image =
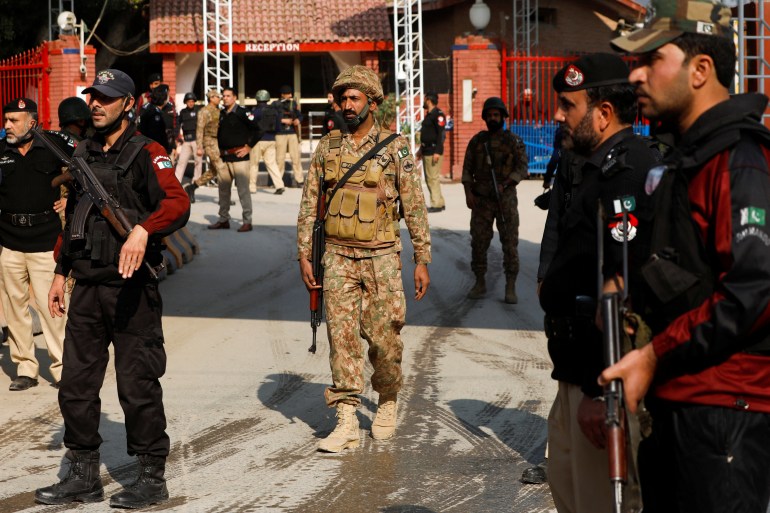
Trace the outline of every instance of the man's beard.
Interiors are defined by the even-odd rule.
[[[563,149],[570,150],[587,157],[600,141],[600,137],[593,129],[592,110],[591,108],[572,131],[565,126],[563,128],[565,132],[562,144]]]
[[[32,138],[32,130],[30,129],[23,134],[19,136],[15,136],[11,134],[7,134],[6,138],[8,143],[12,145],[19,145],[24,143],[28,141]]]

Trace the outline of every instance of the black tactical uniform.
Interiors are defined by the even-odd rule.
[[[326,135],[333,130],[341,130],[346,131],[346,127],[341,110],[337,110],[330,104],[325,110],[322,129],[322,136]]]
[[[421,149],[423,156],[429,156],[435,154],[443,155],[444,149],[446,117],[443,111],[435,106],[424,118],[421,129],[420,136]]]
[[[178,121],[181,127],[184,142],[190,142],[195,141],[196,137],[197,118],[197,114],[201,106],[195,105],[192,109],[185,107],[179,112]]]

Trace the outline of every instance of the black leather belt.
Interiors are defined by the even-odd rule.
[[[59,215],[53,210],[49,210],[41,213],[31,214],[13,213],[8,213],[4,212],[0,214],[0,218],[7,222],[8,222],[15,226],[28,227],[44,224],[50,222],[55,219],[59,219]]]

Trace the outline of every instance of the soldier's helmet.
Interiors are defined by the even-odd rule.
[[[340,73],[333,85],[332,91],[336,99],[343,90],[351,88],[356,89],[362,92],[378,104],[382,103],[384,99],[384,95],[381,83],[376,73],[371,69],[365,66],[360,65],[356,65],[348,68]]]
[[[197,98],[195,94],[191,92],[185,93],[183,101],[186,102],[190,100],[197,101]]]
[[[498,97],[489,97],[484,103],[481,116],[483,120],[486,120],[486,115],[488,110],[492,109],[496,109],[500,110],[503,118],[509,117],[509,114],[504,103],[502,99]]]
[[[256,92],[255,97],[258,102],[266,102],[270,100],[270,94],[267,90],[261,89]]]
[[[86,103],[81,97],[70,97],[65,99],[59,104],[58,109],[59,124],[62,126],[81,120],[91,120],[91,112]]]

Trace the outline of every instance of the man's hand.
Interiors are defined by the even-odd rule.
[[[434,153],[432,156],[432,160],[433,164],[437,164],[438,163],[441,156],[442,155],[436,154]]]
[[[248,155],[251,149],[248,145],[244,145],[235,151],[235,155],[240,158],[242,158]]]
[[[60,213],[64,211],[66,207],[67,202],[67,198],[60,198],[54,202],[53,208],[56,213]]]
[[[627,409],[632,413],[636,413],[639,402],[643,399],[653,379],[657,365],[657,359],[652,344],[648,344],[641,349],[632,350],[614,365],[604,370],[598,380],[599,384],[604,386],[614,379],[622,379],[624,386],[624,394]]]
[[[415,299],[419,301],[425,296],[429,287],[430,279],[428,269],[426,264],[418,264],[415,269],[414,273],[415,289]]]
[[[474,193],[470,191],[466,191],[465,193],[466,201],[466,207],[472,210],[476,207],[476,198]]]
[[[605,402],[595,401],[589,397],[584,395],[578,407],[577,414],[577,420],[582,432],[590,442],[594,446],[598,449],[602,449],[606,448],[607,431],[605,419],[606,411],[606,407]]]
[[[199,156],[203,156],[204,154],[203,148],[200,146],[199,145],[196,151],[196,155]]]
[[[65,287],[66,277],[55,273],[48,296],[48,304],[49,312],[52,318],[61,317],[65,314]]]
[[[118,271],[124,279],[131,278],[133,274],[142,264],[148,240],[148,232],[140,225],[136,225],[130,233],[127,239],[122,246],[119,258]]]
[[[302,280],[306,287],[308,291],[316,290],[322,288],[322,285],[318,285],[313,274],[312,264],[310,260],[305,258],[299,258],[300,271]]]

